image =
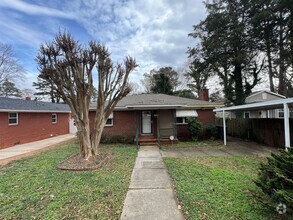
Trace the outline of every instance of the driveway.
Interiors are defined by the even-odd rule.
[[[0,150],[0,165],[6,164],[7,163],[13,160],[19,159],[24,157],[31,156],[49,147],[55,146],[57,144],[74,139],[75,138],[75,134],[65,134],[67,135],[63,135],[52,137],[45,139],[37,141],[24,144],[21,144],[10,147],[3,149]]]
[[[198,146],[190,148],[176,149],[169,150],[167,149],[161,150],[162,157],[190,157],[213,156],[258,156],[265,157],[269,156],[273,152],[279,151],[278,149],[259,144],[254,142],[236,138],[229,137],[227,142],[227,146],[222,145],[218,146]]]

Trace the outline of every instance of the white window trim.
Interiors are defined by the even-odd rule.
[[[188,124],[187,119],[186,121],[186,117],[176,117],[176,124],[180,125],[184,125]],[[183,122],[182,123],[178,123],[177,120],[177,118],[183,118]]]
[[[280,116],[281,111],[283,114],[284,115],[284,110],[282,109],[278,109],[277,117],[280,118],[285,118],[283,117],[285,116],[281,117]]]
[[[245,114],[248,113],[248,118],[251,118],[250,117],[250,112],[249,111],[245,111],[244,113],[244,117],[246,120],[247,118],[245,118]]]
[[[114,119],[113,114],[114,116],[113,111],[110,116],[109,116],[107,120],[110,119],[111,119],[111,124],[106,124],[105,122],[105,127],[109,127],[113,126],[114,123],[112,122],[114,121],[113,117]],[[106,120],[106,122],[107,122],[107,121]]]
[[[54,112],[51,116],[51,120],[52,124],[57,124],[58,120],[57,114],[55,113]],[[53,115],[55,115],[55,117],[56,121],[54,123],[53,120]]]
[[[18,112],[9,112],[8,115],[8,125],[18,125],[18,120],[19,122],[18,117]],[[15,117],[10,117],[10,115],[11,113],[16,114],[16,123],[9,123],[10,118],[11,119],[15,119]]]

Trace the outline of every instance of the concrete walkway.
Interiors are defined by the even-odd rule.
[[[73,134],[65,134],[67,135],[62,135],[45,139],[38,141],[22,144],[17,145],[3,149],[0,150],[0,164],[5,164],[13,160],[19,159],[28,156],[32,155],[46,148],[50,147],[59,143],[73,139],[76,136]]]
[[[248,148],[242,147],[233,147],[235,148],[219,149],[204,148],[200,149],[201,148],[182,150],[162,150],[161,153],[163,157],[171,157],[175,158],[188,157],[193,157],[212,156],[255,156],[266,157],[270,155],[274,150],[270,151],[265,149],[262,151],[254,149],[253,150]]]
[[[176,197],[172,188],[172,184],[162,159],[159,148],[155,146],[142,146],[139,150],[134,169],[133,169],[130,186],[124,203],[123,211],[121,217],[122,220],[162,220],[166,219],[178,220],[182,220],[183,218],[181,213],[177,206]]]

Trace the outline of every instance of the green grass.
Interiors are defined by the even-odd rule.
[[[178,198],[182,206],[183,213],[186,215],[187,219],[249,219],[253,220],[262,219],[276,219],[281,217],[274,214],[274,210],[269,210],[265,207],[255,201],[249,190],[258,191],[253,181],[257,173],[259,163],[265,159],[257,157],[234,157],[211,157],[189,158],[180,159],[168,158],[164,158],[171,177],[173,180]]]
[[[124,201],[128,188],[130,182],[130,178],[136,156],[137,151],[134,146],[109,146],[101,147],[101,151],[106,152],[111,152],[113,155],[113,161],[100,169],[93,171],[78,172],[57,170],[56,166],[58,163],[74,153],[78,152],[78,146],[74,143],[70,143],[47,151],[37,156],[20,160],[0,167],[0,219],[119,219],[122,211]]]
[[[206,140],[202,141],[180,141],[176,144],[171,144],[161,145],[161,149],[164,150],[183,150],[199,148],[224,148],[223,141],[221,140]]]

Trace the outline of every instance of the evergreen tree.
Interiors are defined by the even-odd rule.
[[[277,205],[281,203],[285,205],[287,210],[287,214],[292,214],[293,208],[293,168],[292,170],[293,164],[293,149],[290,148],[288,151],[281,150],[278,154],[273,154],[268,158],[267,163],[262,163],[259,171],[258,178],[255,182],[257,186],[261,189],[265,196],[260,197],[264,203],[272,206],[272,208],[276,208]]]
[[[39,77],[38,77],[36,82],[33,82],[33,86],[36,87],[37,90],[39,90],[39,92],[36,92],[35,95],[40,96],[49,96],[50,98],[52,103],[60,103],[60,102],[62,99],[60,94],[54,85],[50,80],[45,80]]]
[[[190,84],[189,82],[187,85],[191,90],[196,92],[196,93],[199,98],[199,93],[201,89],[206,87],[207,80],[213,75],[212,71],[208,63],[204,59],[202,55],[198,49],[197,52],[192,55],[193,60],[189,66],[189,70],[185,75],[189,80]]]
[[[194,32],[188,35],[200,40],[200,47],[189,49],[190,57],[196,54],[198,48],[201,50],[204,55],[206,65],[210,65],[210,67],[219,77],[224,88],[225,98],[236,105],[244,104],[246,98],[254,87],[259,81],[259,72],[263,67],[262,62],[258,64],[257,59],[259,54],[255,49],[256,41],[251,35],[251,26],[248,22],[249,18],[247,13],[249,6],[246,1],[230,0],[214,0],[211,4],[208,0],[205,4],[208,14],[205,20],[194,26]]]
[[[170,95],[173,94],[173,87],[171,83],[170,78],[165,74],[161,72],[159,73],[154,75],[154,85],[152,85],[150,91],[153,93],[159,93],[166,94]]]
[[[14,83],[9,81],[6,79],[0,86],[0,96],[3,97],[21,97],[22,95],[21,91],[18,89]]]
[[[146,73],[144,74],[144,78],[145,79],[140,82],[144,85],[146,93],[158,93],[169,94],[173,94],[176,89],[180,83],[178,79],[178,73],[171,67],[163,67],[158,70],[154,69],[149,72],[151,73]]]

